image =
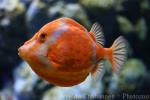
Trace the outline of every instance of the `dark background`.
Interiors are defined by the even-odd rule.
[[[22,61],[18,55],[18,48],[26,41],[33,36],[35,32],[45,24],[50,21],[63,16],[70,17],[77,21],[81,24],[85,26],[89,30],[94,22],[99,22],[102,26],[106,41],[105,47],[110,47],[115,39],[122,34],[128,42],[128,60],[137,59],[137,63],[140,62],[144,65],[141,66],[145,69],[144,76],[139,77],[135,80],[131,78],[132,83],[134,83],[135,87],[134,89],[128,89],[130,90],[123,89],[119,89],[118,93],[126,92],[132,94],[149,94],[150,84],[150,72],[149,74],[150,66],[150,33],[150,0],[116,0],[112,3],[109,2],[112,0],[42,0],[37,2],[33,0],[17,0],[12,1],[6,0],[0,0],[0,91],[4,90],[7,87],[12,87],[15,82],[13,73]],[[106,88],[110,83],[106,81],[104,76],[104,81]],[[97,2],[107,2],[101,5]],[[104,94],[109,94],[107,91],[103,91]],[[12,3],[16,1],[16,5]],[[139,81],[143,82],[139,85]],[[9,4],[4,4],[5,1]],[[119,99],[117,96],[114,98]],[[138,69],[138,67],[134,69]],[[98,3],[91,3],[96,2]],[[71,6],[76,5],[78,6]],[[50,86],[47,87],[50,88]],[[68,8],[71,7],[73,8]],[[41,90],[36,90],[39,91]],[[23,99],[26,100],[28,99]]]

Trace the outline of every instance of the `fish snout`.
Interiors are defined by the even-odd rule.
[[[35,46],[36,46],[36,42],[34,41],[30,42],[25,42],[22,46],[18,48],[18,55],[22,58],[29,58],[29,56],[31,56],[35,54],[34,52],[36,51],[33,51]]]
[[[25,52],[26,54],[26,50],[23,44],[22,46],[18,48],[18,55],[22,58],[25,54],[26,56]]]
[[[18,54],[21,58],[22,51],[22,47],[23,46],[19,47],[18,52]]]

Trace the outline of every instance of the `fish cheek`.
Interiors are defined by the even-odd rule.
[[[38,43],[37,42],[34,46],[33,44],[33,48],[30,48],[30,52],[31,52],[29,56],[28,57],[27,61],[30,65],[33,70],[38,74],[44,74],[43,71],[44,73],[46,68],[47,69],[46,67],[50,64],[49,63],[46,56],[45,57],[45,52],[43,48],[43,45]]]
[[[45,43],[39,43],[39,44],[34,53],[34,55],[38,63],[39,61],[40,65],[45,66],[50,66],[50,60],[49,62],[47,55],[48,57],[48,50],[49,46]]]
[[[34,40],[33,40],[23,46],[24,50],[24,54],[26,59],[24,60],[27,60],[29,62],[34,62],[32,63],[36,62],[35,63],[39,62],[38,58],[41,56],[42,56],[43,49],[42,51],[43,48],[41,48],[42,46],[41,47],[42,44],[37,41],[39,40],[36,39]]]

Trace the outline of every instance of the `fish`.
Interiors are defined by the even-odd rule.
[[[46,24],[40,29],[36,32],[34,36],[23,44],[18,50],[18,55],[29,64],[32,70],[43,79],[49,82],[49,83],[57,86],[68,87],[80,84],[80,83],[85,81],[86,78],[90,75],[91,75],[93,79],[101,79],[104,73],[104,62],[106,58],[111,64],[112,66],[112,71],[115,73],[119,73],[123,65],[126,61],[127,57],[127,52],[126,41],[124,37],[123,36],[119,36],[114,42],[110,48],[105,48],[104,45],[105,41],[103,32],[101,27],[97,22],[93,24],[91,30],[89,31],[82,25],[70,18],[66,17],[62,17],[57,19],[56,19]]]

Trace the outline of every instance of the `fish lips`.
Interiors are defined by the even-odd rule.
[[[29,51],[25,49],[24,45],[20,47],[19,47],[18,52],[19,58],[20,56],[23,60],[27,60],[29,55],[30,55]]]
[[[20,47],[19,47],[18,51],[18,55],[22,58],[24,58],[23,54],[24,56],[23,50],[23,46],[22,46]]]

